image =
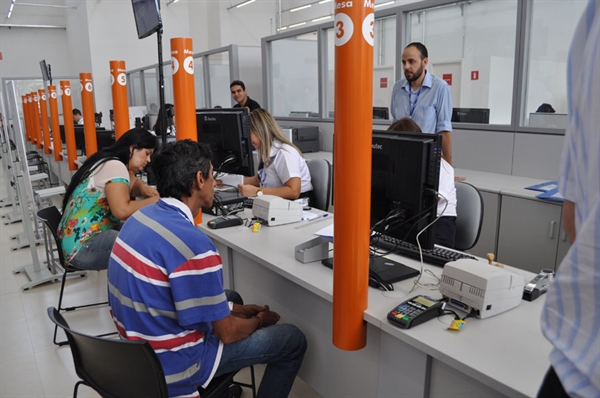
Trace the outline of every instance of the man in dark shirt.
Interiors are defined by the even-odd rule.
[[[230,88],[232,97],[237,103],[234,107],[247,107],[249,112],[253,111],[256,109],[260,109],[261,107],[257,102],[253,100],[247,95],[246,90],[245,84],[239,80],[235,80],[230,84]]]

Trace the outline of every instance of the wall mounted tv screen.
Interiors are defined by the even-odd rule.
[[[138,36],[139,39],[145,38],[162,28],[159,0],[132,0],[132,4]]]

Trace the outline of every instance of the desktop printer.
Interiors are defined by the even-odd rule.
[[[319,151],[319,130],[317,126],[280,126],[281,129],[285,137],[289,139],[293,144],[297,146],[300,151],[304,153],[317,152]]]
[[[481,319],[495,315],[518,306],[522,299],[524,284],[524,277],[510,272],[496,266],[470,259],[462,259],[445,264],[442,273],[439,291],[444,297],[449,299],[448,304],[465,312],[469,313],[473,312]]]
[[[303,207],[298,203],[272,195],[263,195],[255,198],[253,202],[252,210],[253,216],[262,220],[267,224],[265,225],[274,226],[301,221],[303,212]]]

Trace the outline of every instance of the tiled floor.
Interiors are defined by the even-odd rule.
[[[57,306],[60,283],[47,283],[23,292],[20,286],[29,281],[25,274],[13,274],[14,269],[32,263],[32,254],[30,248],[11,250],[14,242],[9,236],[23,232],[23,226],[21,222],[5,225],[3,217],[0,221],[0,398],[23,397],[72,397],[73,388],[78,379],[75,373],[69,346],[57,347],[52,342],[53,326],[46,313],[47,306]],[[106,300],[106,271],[94,272],[68,281],[64,298],[66,305]],[[92,334],[114,331],[114,326],[110,318],[108,306],[87,309],[82,309],[64,314],[71,327],[77,330]],[[320,397],[317,393],[299,379],[297,379],[290,397]],[[0,198],[7,198],[6,177],[6,170],[0,170]],[[79,390],[79,397],[98,397],[98,393],[82,385]],[[44,246],[40,245],[37,249],[41,261],[45,259]],[[241,380],[249,380],[249,372],[243,371],[237,376]],[[256,367],[258,380],[264,371],[264,366]],[[12,211],[11,207],[0,208],[1,215]],[[245,390],[243,397],[251,397],[250,390]],[[62,332],[58,338],[64,339]]]

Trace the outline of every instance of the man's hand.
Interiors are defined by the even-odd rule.
[[[259,327],[260,328],[265,327],[276,324],[280,319],[280,316],[276,312],[270,311],[268,306],[265,306],[266,310],[260,312],[255,316],[261,320]]]
[[[234,316],[247,319],[256,316],[260,312],[264,311],[268,311],[269,307],[267,306],[258,306],[253,304],[247,305],[242,305],[234,304],[231,313]]]

